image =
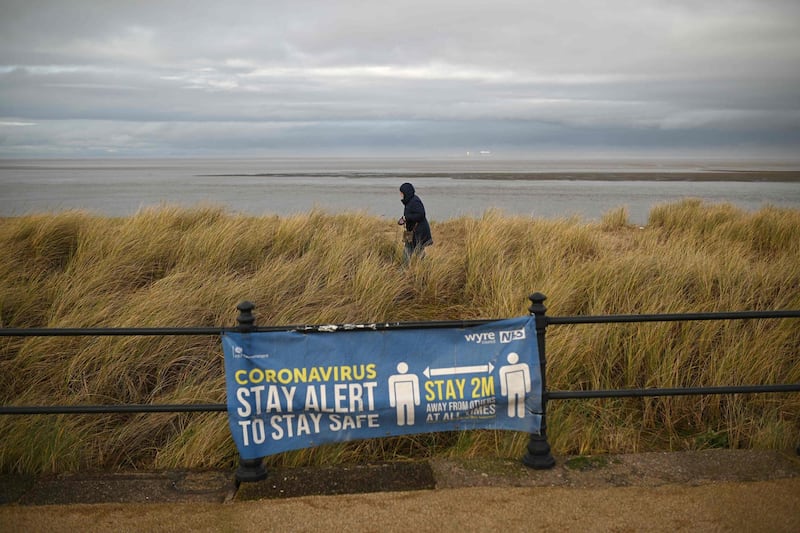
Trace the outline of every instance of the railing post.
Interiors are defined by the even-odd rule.
[[[532,303],[528,310],[535,318],[535,327],[537,338],[540,366],[540,371],[542,386],[542,406],[541,425],[539,434],[531,434],[526,453],[522,460],[523,464],[534,469],[548,469],[554,467],[556,461],[551,454],[546,432],[546,410],[547,402],[545,337],[547,323],[545,302],[547,296],[537,292],[528,297]]]
[[[239,465],[235,475],[237,483],[246,482],[256,482],[266,479],[267,475],[267,471],[263,464],[263,458],[249,459],[242,459],[240,456]],[[254,304],[248,301],[243,301],[236,306],[240,313],[237,317],[238,324],[237,329],[240,333],[249,333],[254,329],[255,318],[252,313],[254,308]]]

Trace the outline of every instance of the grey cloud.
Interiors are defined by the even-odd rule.
[[[608,5],[591,1],[405,2],[111,2],[5,1],[0,26],[0,154],[131,153],[192,153],[204,150],[252,151],[334,149],[460,149],[487,142],[521,151],[549,146],[612,147],[622,151],[656,147],[775,147],[793,151],[800,129],[800,37],[794,25],[800,17],[799,3],[778,1],[677,2],[621,0]],[[1,124],[37,122],[28,128]]]

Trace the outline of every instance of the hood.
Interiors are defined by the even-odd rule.
[[[406,182],[400,186],[400,190],[403,194],[403,198],[402,200],[403,204],[407,204],[415,194],[415,189],[411,183]]]

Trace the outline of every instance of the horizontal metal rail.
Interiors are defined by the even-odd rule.
[[[114,414],[137,413],[170,413],[193,412],[222,412],[227,410],[226,404],[119,404],[117,405],[96,405],[42,406],[8,406],[0,407],[0,415],[27,415],[50,414]]]
[[[732,312],[718,312],[671,314],[629,315],[606,315],[584,316],[546,316],[547,325],[580,324],[615,323],[660,322],[719,320],[778,318],[800,318],[800,310],[785,310],[783,311],[754,311]]]
[[[0,337],[50,337],[73,336],[166,336],[173,335],[190,336],[219,335],[226,331],[236,331],[236,328],[223,328],[197,327],[193,328],[165,327],[154,327],[152,328],[4,328],[0,329]]]
[[[0,337],[97,336],[165,336],[220,335],[227,332],[265,332],[294,331],[304,333],[406,329],[461,328],[482,325],[503,319],[487,319],[416,322],[383,322],[359,324],[332,324],[269,326],[253,326],[246,330],[236,327],[156,327],[120,328],[0,328]],[[800,318],[800,310],[776,311],[711,312],[705,313],[630,315],[560,316],[546,316],[547,325],[652,322],[780,318]]]
[[[303,333],[324,333],[331,332],[404,329],[463,328],[486,324],[500,319],[478,319],[473,320],[438,321],[424,322],[395,322],[360,324],[323,324],[315,325],[257,326],[244,330],[238,327],[182,327],[102,328],[0,328],[0,337],[47,337],[70,336],[189,336],[220,335],[227,332],[246,332],[250,333],[292,331]]]
[[[746,394],[765,393],[800,392],[800,383],[794,384],[760,385],[736,386],[704,387],[672,388],[628,389],[559,391],[549,391],[545,393],[548,401],[555,400],[602,398],[639,397],[654,397],[700,395]]]

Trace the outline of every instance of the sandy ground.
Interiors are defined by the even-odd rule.
[[[473,487],[452,489],[305,497],[281,500],[265,500],[226,504],[107,504],[31,507],[7,507],[0,510],[0,522],[4,531],[327,531],[423,532],[428,531],[695,531],[800,532],[800,478],[773,481],[721,483],[698,486],[624,487],[580,489],[557,487]]]
[[[800,170],[736,170],[716,169],[718,170],[660,172],[656,171],[637,172],[633,171],[610,172],[596,171],[519,173],[483,172],[459,175],[459,179],[525,180],[571,180],[594,181],[631,181],[635,180],[656,181],[741,181],[796,182],[800,181]]]

